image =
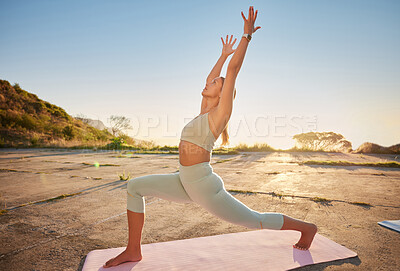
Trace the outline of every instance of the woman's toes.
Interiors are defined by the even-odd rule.
[[[115,258],[113,258],[111,259],[104,264],[103,263],[103,267],[107,268],[108,267],[109,267],[111,263]]]
[[[307,250],[307,248],[298,246],[296,243],[294,246],[293,244],[293,247],[301,250]]]

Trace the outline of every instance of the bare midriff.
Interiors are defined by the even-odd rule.
[[[189,166],[204,162],[209,162],[211,159],[211,153],[208,151],[197,145],[187,141],[183,140],[181,140],[179,146],[179,161],[181,165],[185,166]]]

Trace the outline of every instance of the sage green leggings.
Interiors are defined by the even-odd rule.
[[[253,229],[267,229],[280,230],[283,225],[283,217],[282,213],[268,212],[261,213],[251,209],[227,192],[221,177],[214,172],[209,162],[204,162],[190,166],[184,166],[179,163],[179,172],[167,174],[154,174],[137,177],[129,180],[127,184],[127,209],[134,212],[141,213],[145,213],[145,203],[144,196],[152,196],[171,201],[182,203],[188,203],[195,202],[211,213],[220,218],[231,223],[244,226]]]

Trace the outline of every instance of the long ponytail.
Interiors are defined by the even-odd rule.
[[[221,146],[228,145],[229,145],[229,139],[228,128],[228,124],[227,124],[221,135],[222,135],[222,142]]]

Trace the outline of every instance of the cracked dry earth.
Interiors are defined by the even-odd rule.
[[[134,177],[150,174],[174,172],[178,170],[178,154],[137,154],[125,156],[113,151],[96,152],[87,150],[37,149],[1,149],[0,154],[0,208],[9,210],[0,216],[0,270],[81,270],[86,256],[91,250],[126,246],[127,238],[126,197],[126,181],[119,178],[122,173]],[[378,167],[302,165],[298,162],[310,160],[365,162],[377,162],[398,161],[398,157],[393,155],[370,155],[312,152],[264,152],[260,153],[243,153],[236,155],[213,155],[211,162],[215,172],[223,178],[226,189],[233,195],[252,209],[262,212],[280,212],[295,218],[314,223],[319,227],[319,233],[356,252],[358,257],[304,267],[300,270],[397,270],[400,266],[400,234],[378,225],[378,221],[400,219],[400,169]],[[143,233],[142,244],[191,238],[252,230],[241,226],[231,224],[213,216],[195,204],[171,202],[152,197],[146,197],[146,217]],[[312,201],[314,197],[324,197],[327,201]],[[351,204],[354,202],[363,202],[371,205]],[[279,197],[270,192],[291,196]],[[250,194],[241,191],[260,192]],[[62,195],[67,196],[46,201]],[[92,165],[99,163],[99,168]]]

